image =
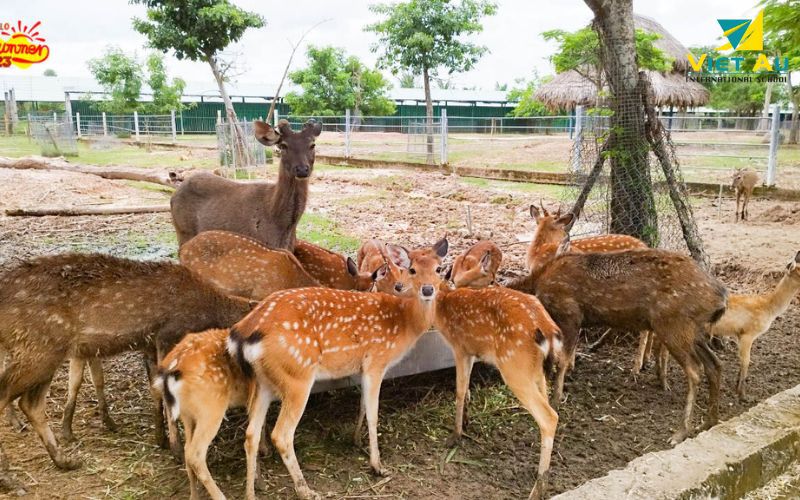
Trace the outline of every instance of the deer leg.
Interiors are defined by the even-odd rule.
[[[740,212],[739,214],[740,201],[742,193],[741,192],[737,190],[736,195],[736,210],[735,221],[738,222],[739,220]]]
[[[163,401],[159,392],[153,387],[153,383],[157,370],[156,352],[150,351],[143,351],[143,357],[148,381],[148,385],[153,401],[153,409],[152,414],[156,444],[164,449],[168,449],[169,445],[164,424],[164,414]]]
[[[669,391],[670,389],[667,378],[669,358],[669,352],[664,343],[657,340],[655,341],[658,342],[656,358],[656,364],[659,380],[664,391]]]
[[[369,438],[370,465],[375,473],[381,476],[387,476],[388,472],[381,465],[377,431],[379,398],[384,369],[379,369],[373,368],[365,370],[362,380],[363,394]]]
[[[248,404],[248,425],[245,436],[245,448],[247,460],[246,479],[246,498],[249,500],[255,500],[255,486],[257,481],[258,469],[257,460],[259,447],[259,443],[265,424],[266,416],[273,397],[271,392],[260,384],[258,384]],[[280,415],[284,414],[285,400],[282,405]],[[273,440],[277,429],[277,425],[273,432]],[[311,386],[309,384],[308,393],[310,393]],[[302,410],[299,415],[302,416]],[[308,394],[305,395],[307,400]]]
[[[579,324],[568,321],[563,321],[558,323],[561,328],[564,341],[563,356],[558,360],[557,377],[553,397],[553,407],[557,410],[562,401],[564,392],[565,376],[570,364],[570,360],[575,358],[580,328]]]
[[[362,386],[362,394],[359,400],[359,407],[358,414],[355,425],[354,436],[353,435],[355,445],[360,448],[363,442],[362,439],[362,431],[365,418],[366,414],[366,409],[364,401],[364,394],[363,383]]]
[[[696,341],[695,346],[697,355],[703,366],[709,389],[709,402],[705,420],[701,428],[703,430],[711,428],[719,422],[719,404],[721,375],[722,367],[719,360],[710,348],[706,341],[703,339]]]
[[[294,434],[300,419],[304,412],[314,379],[309,377],[308,380],[290,381],[291,387],[286,388],[282,391],[284,396],[278,418],[272,432],[272,440],[293,480],[297,496],[303,499],[320,499],[320,495],[310,489],[301,471],[294,449]],[[369,409],[367,409],[367,418],[369,418]]]
[[[62,425],[61,434],[63,442],[69,442],[74,441],[74,437],[72,429],[75,409],[78,395],[83,382],[84,368],[86,364],[86,360],[77,358],[72,358],[69,362],[68,393],[67,401],[65,405],[62,420]]]
[[[104,390],[105,382],[101,358],[91,358],[88,361],[92,382],[95,389],[98,402],[98,409],[104,424],[109,431],[115,432],[117,428],[116,424],[110,416],[109,409]]]
[[[6,418],[10,426],[15,430],[19,432],[23,430],[24,426],[20,420],[14,409],[12,401],[11,403],[10,401],[6,408]],[[2,363],[0,363],[0,369],[5,369],[7,358],[4,352],[0,349],[0,359],[2,359]]]
[[[454,446],[461,438],[463,432],[464,418],[467,411],[465,403],[469,389],[469,384],[472,367],[474,363],[474,357],[470,356],[463,352],[454,350],[456,374],[456,410],[454,431],[448,439],[446,445],[450,447]]]
[[[652,336],[651,332],[645,330],[640,332],[638,349],[632,370],[633,375],[638,375],[646,363],[650,355],[652,348]]]
[[[670,439],[670,444],[675,445],[686,439],[691,431],[691,422],[694,403],[699,382],[699,374],[700,364],[695,351],[694,338],[694,332],[684,327],[679,327],[672,331],[661,332],[661,339],[667,346],[669,352],[683,368],[687,379],[687,394],[682,425],[673,435]]]
[[[511,390],[519,400],[523,407],[527,409],[539,426],[541,442],[540,457],[536,482],[530,493],[529,499],[543,499],[546,491],[554,439],[558,421],[558,415],[548,402],[546,393],[540,392],[538,380],[544,378],[544,374],[541,369],[541,364],[535,365],[533,359],[521,359],[517,357],[512,362],[499,366],[503,378]]]
[[[745,384],[749,368],[752,345],[756,337],[752,335],[744,335],[739,338],[739,356],[740,368],[737,380],[737,393],[740,400],[745,402],[746,398],[746,386]]]
[[[49,389],[50,381],[40,383],[29,389],[21,396],[19,403],[20,408],[25,414],[32,426],[39,436],[55,465],[59,468],[65,470],[72,470],[80,467],[80,461],[65,456],[62,449],[58,445],[54,435],[47,422],[45,410],[46,400],[46,396]]]
[[[226,405],[218,400],[206,406],[205,412],[194,423],[189,437],[189,427],[184,419],[184,428],[187,432],[184,454],[187,472],[191,471],[195,477],[195,481],[199,481],[205,488],[212,500],[223,500],[225,496],[214,480],[207,466],[207,455],[208,447],[218,432],[226,410]],[[194,498],[194,489],[192,493]]]
[[[192,467],[191,467],[187,461],[185,467],[188,479],[190,494],[190,500],[198,500],[201,498],[197,479]],[[185,439],[185,456],[190,455],[186,449],[192,444],[194,434],[193,434],[195,423],[189,418],[183,415],[180,416],[180,417],[184,427]]]

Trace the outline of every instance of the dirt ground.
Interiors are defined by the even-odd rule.
[[[297,432],[296,449],[310,486],[335,498],[503,498],[527,496],[534,480],[539,451],[539,432],[531,417],[521,408],[492,368],[479,364],[473,375],[469,436],[455,449],[444,445],[454,418],[454,372],[450,369],[386,382],[381,395],[380,442],[384,465],[392,472],[387,480],[369,473],[366,450],[353,447],[351,434],[360,396],[357,389],[344,389],[313,396]],[[475,234],[495,240],[505,250],[504,275],[521,272],[525,246],[518,237],[532,230],[526,208],[531,201],[558,199],[553,187],[474,182],[433,172],[328,168],[315,173],[308,212],[333,220],[339,228],[360,239],[377,237],[413,246],[432,243],[447,232],[455,255],[476,240],[465,229],[465,210],[470,206]],[[55,469],[35,434],[29,429],[19,433],[0,423],[0,437],[14,472],[32,498],[162,498],[188,495],[186,474],[167,452],[154,446],[149,415],[151,405],[139,354],[126,354],[106,361],[106,389],[120,430],[114,433],[102,429],[92,388],[84,383],[75,418],[76,443],[67,448],[83,460],[83,468],[68,473]],[[671,392],[661,392],[651,368],[635,378],[629,373],[635,348],[629,336],[621,335],[590,354],[583,343],[575,371],[567,379],[568,400],[561,406],[549,494],[559,493],[621,466],[645,452],[664,449],[679,420],[685,395],[684,379],[673,365],[670,375]],[[711,197],[696,200],[695,211],[717,273],[733,292],[767,291],[779,278],[783,267],[800,247],[800,203],[753,200],[751,222],[734,224],[732,202],[726,199],[721,219]],[[176,249],[168,214],[97,217],[0,218],[0,269],[29,256],[68,251],[100,251],[139,258],[173,257]],[[41,204],[165,203],[169,194],[124,182],[58,172],[0,170],[0,209]],[[800,383],[800,354],[796,338],[800,324],[800,310],[795,303],[754,346],[748,389],[751,400],[743,404],[735,398],[736,354],[732,344],[719,353],[725,367],[721,415],[726,420],[773,394]],[[244,417],[233,411],[211,449],[208,465],[225,493],[240,498],[244,483]],[[264,459],[267,498],[293,498],[292,483],[278,456]],[[57,434],[66,394],[66,370],[60,371],[48,401],[50,421]],[[696,403],[701,416],[708,398],[704,387]]]

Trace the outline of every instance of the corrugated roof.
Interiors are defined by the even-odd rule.
[[[92,92],[102,92],[103,88],[91,77],[47,77],[39,75],[0,75],[0,87],[4,92],[14,87],[18,101],[38,101],[45,102],[64,101],[66,91],[74,92],[76,99],[81,93]],[[436,101],[446,101],[456,103],[500,103],[507,102],[506,91],[449,89],[431,89],[432,99]],[[252,83],[235,83],[228,83],[227,90],[232,97],[272,98],[277,85]],[[218,91],[214,82],[187,82],[184,93],[188,100],[197,100],[196,96],[203,96],[211,99],[218,98]],[[389,97],[396,101],[424,101],[424,93],[422,88],[394,88],[389,91]],[[292,90],[291,84],[286,84],[283,89],[282,94]],[[149,88],[145,85],[142,90],[143,95],[149,93]],[[147,100],[147,96],[143,96],[143,100]]]

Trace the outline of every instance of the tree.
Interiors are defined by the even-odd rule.
[[[764,28],[765,40],[780,56],[789,58],[789,68],[797,68],[800,64],[800,0],[762,0],[759,5],[764,8]],[[792,106],[792,123],[788,143],[797,144],[800,133],[800,123],[798,111],[800,107],[800,82],[793,86],[791,79],[791,73],[787,72],[785,89]]]
[[[244,10],[232,4],[227,0],[129,0],[135,4],[141,4],[147,6],[147,20],[133,18],[133,27],[148,38],[149,45],[165,53],[172,50],[179,60],[186,59],[206,62],[210,67],[224,103],[227,117],[234,125],[236,149],[241,164],[252,164],[252,158],[230,98],[225,87],[225,76],[219,53],[232,43],[239,41],[248,28],[262,28],[266,24],[263,17],[255,13]]]
[[[542,33],[543,39],[558,42],[558,50],[550,59],[558,73],[573,70],[594,84],[597,89],[598,101],[606,83],[606,78],[603,71],[603,61],[597,32],[591,27],[586,27],[574,32],[569,32],[561,30],[551,30]],[[636,52],[639,68],[658,71],[666,71],[670,69],[672,60],[654,45],[655,40],[660,39],[660,34],[650,33],[637,29],[635,33],[635,40]]]
[[[168,113],[172,111],[180,111],[185,107],[182,101],[182,95],[185,88],[185,81],[180,78],[173,78],[171,83],[169,82],[162,54],[153,53],[147,59],[147,66],[149,74],[147,82],[152,92],[153,101],[145,106],[146,111],[154,113]]]
[[[394,103],[385,95],[391,85],[379,71],[367,68],[357,57],[347,57],[343,49],[332,47],[319,47],[309,46],[307,50],[308,67],[289,73],[289,79],[303,89],[301,93],[291,92],[286,95],[286,101],[291,108],[293,114],[309,116],[342,116],[346,109],[352,109],[355,115],[388,115],[394,113]]]
[[[395,75],[402,71],[411,71],[422,76],[426,105],[428,163],[433,163],[433,107],[430,88],[430,79],[443,69],[449,74],[470,70],[486,51],[486,47],[466,41],[465,37],[482,31],[481,18],[496,13],[496,5],[486,0],[409,0],[405,2],[390,4],[386,3],[370,5],[370,10],[382,17],[380,21],[367,26],[364,30],[376,33],[379,41],[370,48],[380,53],[379,62],[380,67],[390,69]]]
[[[546,115],[548,111],[545,105],[534,97],[536,89],[542,84],[548,81],[551,77],[540,78],[535,71],[532,79],[527,82],[522,78],[515,81],[515,85],[507,94],[507,100],[513,102],[517,102],[517,106],[509,112],[509,116],[518,117],[525,117]]]
[[[104,55],[100,58],[91,59],[88,64],[90,70],[96,79],[110,96],[110,100],[100,102],[100,108],[105,111],[113,113],[128,113],[138,110],[143,78],[141,67],[134,55],[128,56],[119,47],[108,47]]]
[[[48,77],[56,77],[57,75],[56,71],[51,68],[47,68],[43,73],[43,76]]]
[[[416,78],[414,74],[410,72],[402,72],[397,76],[400,88],[417,88],[417,83]]]

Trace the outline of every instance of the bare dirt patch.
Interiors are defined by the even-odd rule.
[[[525,497],[533,483],[539,448],[539,433],[531,417],[518,406],[493,369],[479,364],[473,376],[469,435],[456,450],[445,446],[454,415],[454,372],[447,370],[387,382],[382,393],[379,431],[384,462],[393,474],[387,482],[370,475],[366,451],[353,447],[351,433],[360,397],[354,388],[313,396],[298,430],[296,449],[311,486],[336,498],[490,498]],[[529,189],[501,184],[476,185],[454,176],[401,170],[334,169],[322,172],[313,180],[309,211],[329,218],[357,238],[378,237],[412,246],[430,244],[447,232],[455,254],[476,240],[465,230],[466,206],[470,206],[476,234],[494,239],[505,251],[505,274],[521,272],[525,246],[517,243],[517,235],[531,231],[526,206],[540,199],[555,201],[551,186]],[[55,470],[35,434],[29,429],[20,434],[0,423],[0,437],[14,471],[33,497],[62,498],[92,497],[159,498],[188,495],[185,472],[165,451],[152,446],[149,397],[139,354],[127,354],[106,361],[107,391],[120,432],[103,431],[90,384],[84,384],[75,418],[75,433],[80,441],[69,448],[85,461],[83,468],[69,473]],[[635,348],[629,336],[620,335],[594,353],[582,352],[567,384],[568,401],[561,406],[550,493],[558,493],[624,464],[643,453],[667,447],[666,441],[679,420],[685,394],[684,379],[674,364],[670,374],[671,392],[661,392],[650,369],[634,379],[629,372]],[[760,291],[773,286],[786,262],[798,249],[800,226],[794,216],[797,204],[753,200],[751,221],[735,224],[729,199],[720,220],[711,199],[699,199],[695,211],[720,277],[736,292]],[[99,250],[128,256],[153,258],[174,255],[175,245],[168,214],[64,218],[0,218],[0,269],[18,258],[70,250]],[[795,303],[754,346],[748,389],[752,402],[742,403],[735,398],[736,351],[730,346],[719,354],[725,366],[721,418],[728,419],[770,395],[800,383],[800,351],[797,346],[800,310]],[[37,203],[46,191],[58,185],[48,197],[63,203],[91,203],[100,200],[128,200],[133,204],[157,195],[162,204],[166,195],[119,182],[60,172],[0,172],[0,204]],[[244,480],[244,416],[234,411],[210,451],[209,466],[225,492],[234,498],[242,495]],[[279,458],[264,459],[268,498],[293,498],[292,484]],[[47,411],[57,433],[65,399],[65,370],[61,370],[52,388]],[[703,388],[697,403],[701,415],[708,399]]]

